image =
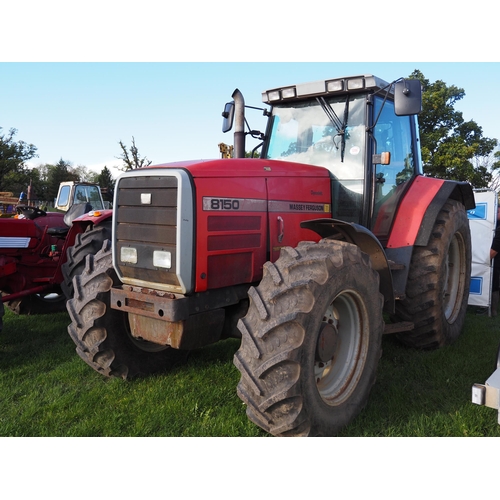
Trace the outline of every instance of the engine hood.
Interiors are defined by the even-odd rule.
[[[321,167],[283,161],[249,158],[243,158],[239,159],[224,159],[184,161],[160,164],[141,169],[141,171],[168,168],[188,170],[193,177],[246,177],[250,176],[281,177],[291,176],[298,177],[329,177],[329,173],[325,168]]]

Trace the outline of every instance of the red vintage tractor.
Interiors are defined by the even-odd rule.
[[[103,375],[127,378],[166,369],[178,361],[181,353],[233,335],[242,339],[233,361],[241,374],[237,392],[246,405],[248,418],[273,435],[334,435],[363,409],[374,383],[383,333],[393,333],[406,345],[431,349],[452,343],[461,333],[466,311],[470,277],[471,241],[466,210],[475,206],[471,185],[423,176],[416,116],[421,108],[421,82],[401,79],[390,84],[368,74],[276,88],[263,93],[263,101],[270,106],[267,132],[247,131],[244,98],[237,89],[224,111],[223,132],[234,128],[234,158],[164,164],[123,173],[115,185],[113,236],[74,279],[75,295],[67,304],[72,321],[68,329],[82,359]],[[246,134],[262,139],[261,158],[244,158]]]
[[[111,238],[111,210],[105,210],[99,186],[89,183],[63,182],[60,186],[55,206],[58,212],[48,212],[38,207],[25,205],[16,205],[16,217],[0,218],[0,290],[2,294],[2,302],[0,308],[0,318],[3,314],[4,302],[10,309],[19,314],[39,314],[66,310],[66,299],[72,296],[72,277],[83,269],[85,256],[90,253],[96,253],[102,246],[104,240]]]

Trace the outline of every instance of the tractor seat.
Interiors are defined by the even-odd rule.
[[[60,238],[65,238],[72,224],[73,220],[91,211],[93,206],[87,202],[73,205],[67,212],[64,216],[63,220],[66,226],[62,227],[56,227],[48,228],[47,233],[52,236]]]

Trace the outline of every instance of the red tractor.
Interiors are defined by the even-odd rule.
[[[124,173],[115,183],[113,238],[97,254],[89,256],[85,270],[73,280],[76,295],[67,304],[72,321],[68,329],[81,358],[103,375],[127,378],[166,369],[178,361],[181,353],[234,335],[242,339],[233,361],[242,376],[237,391],[252,421],[272,435],[334,435],[354,418],[365,405],[375,380],[383,333],[394,333],[403,343],[420,348],[436,348],[453,342],[461,332],[466,312],[470,278],[471,242],[466,210],[474,207],[473,191],[468,184],[423,176],[416,116],[421,109],[421,82],[401,79],[390,84],[369,74],[277,88],[263,93],[263,101],[270,106],[267,132],[246,131],[245,102],[238,89],[224,109],[223,132],[234,128],[234,158],[164,164]],[[262,139],[260,158],[245,158],[245,135]]]
[[[105,210],[99,186],[89,183],[63,182],[60,186],[55,208],[67,212],[46,212],[38,207],[26,205],[16,205],[16,217],[0,218],[0,290],[2,294],[2,301],[0,305],[0,323],[4,312],[4,303],[17,314],[31,314],[48,313],[66,310],[66,299],[72,296],[72,277],[83,269],[85,256],[89,253],[95,253],[102,247],[104,240],[111,238],[111,210]]]

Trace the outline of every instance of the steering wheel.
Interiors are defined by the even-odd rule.
[[[23,215],[28,219],[34,219],[40,217],[48,215],[45,211],[37,207],[24,205],[17,205],[16,210],[19,215]]]

